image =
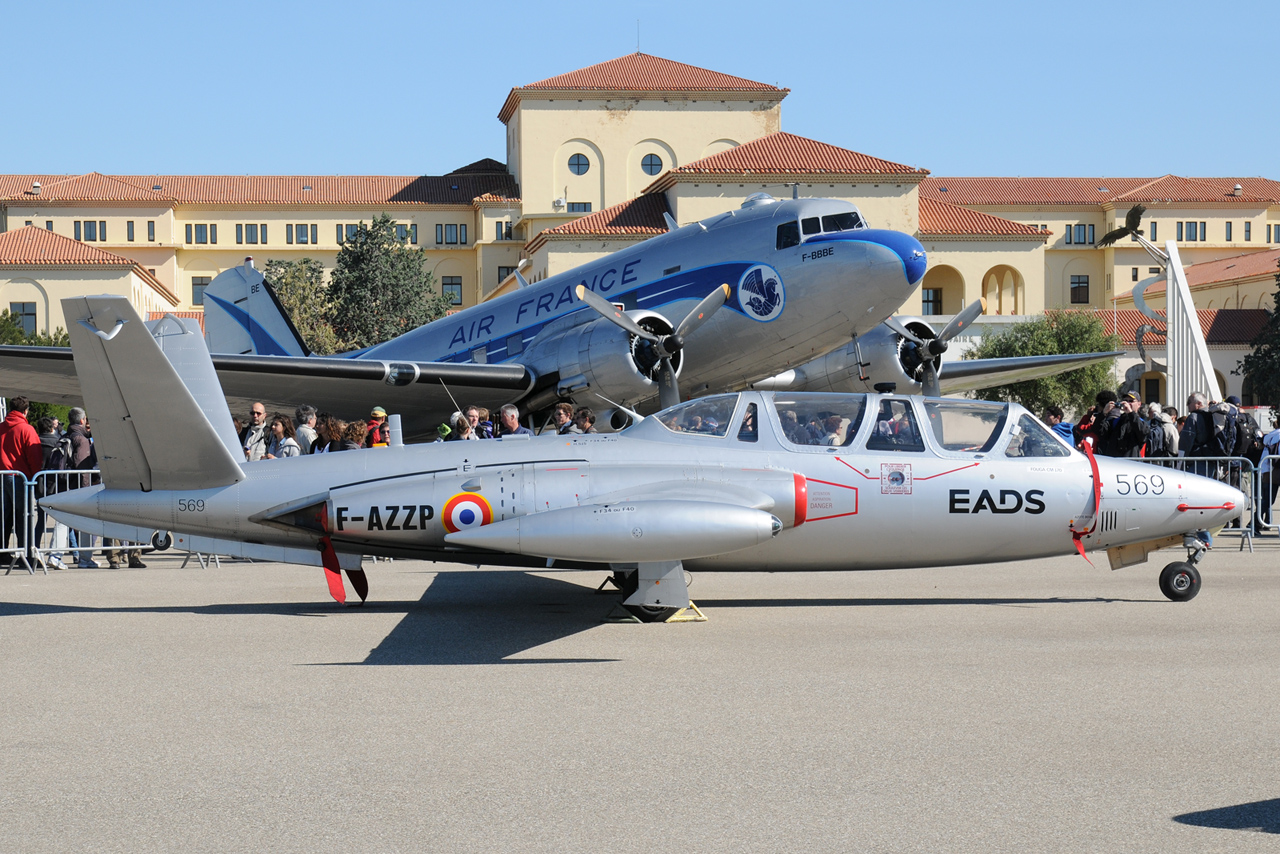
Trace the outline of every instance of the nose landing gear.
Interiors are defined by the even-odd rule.
[[[1184,562],[1169,563],[1162,571],[1159,578],[1159,585],[1162,593],[1169,599],[1176,602],[1188,601],[1197,595],[1201,586],[1201,577],[1196,565],[1204,555],[1206,548],[1204,542],[1189,534],[1184,540],[1184,545],[1188,550],[1188,559]]]

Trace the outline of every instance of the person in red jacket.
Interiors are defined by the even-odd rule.
[[[22,395],[8,399],[8,415],[0,425],[0,470],[20,473],[27,478],[31,478],[42,469],[43,451],[38,435],[27,419],[30,401]],[[26,482],[11,473],[3,476],[1,514],[3,518],[3,539],[0,546],[8,548],[10,533],[15,534],[17,548],[25,550],[27,546],[26,515]],[[13,563],[13,555],[0,560],[0,565]]]

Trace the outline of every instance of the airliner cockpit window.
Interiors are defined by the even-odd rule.
[[[857,229],[863,227],[863,223],[857,211],[849,211],[822,217],[823,232],[837,232]]]
[[[943,451],[985,453],[991,450],[1004,427],[1008,408],[1007,404],[973,401],[949,400],[927,400],[924,405],[935,439]]]
[[[674,406],[661,412],[656,416],[667,429],[673,432],[697,434],[720,437],[725,436],[738,399],[738,394],[728,394],[696,399]]]
[[[820,217],[813,217],[811,218],[806,218],[801,221],[803,234],[806,235],[816,234],[821,232]]]
[[[785,441],[793,445],[812,446],[847,446],[853,439],[862,423],[866,402],[865,395],[806,393],[784,395],[778,393],[773,399]]]
[[[776,248],[780,250],[798,245],[801,242],[799,224],[794,221],[781,224],[777,227],[777,239]]]
[[[1059,441],[1038,421],[1025,413],[1019,419],[1013,430],[1006,452],[1007,457],[1063,457],[1070,456],[1070,451]]]

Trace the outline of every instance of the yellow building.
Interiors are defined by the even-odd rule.
[[[201,307],[203,287],[216,275],[252,255],[260,268],[271,259],[315,258],[330,268],[348,230],[384,212],[395,218],[403,240],[424,249],[436,280],[461,308],[515,286],[517,270],[534,281],[666,230],[665,214],[684,224],[735,208],[752,192],[841,198],[857,204],[873,226],[915,233],[929,252],[930,270],[903,312],[952,315],[964,304],[985,296],[989,314],[1026,315],[1057,307],[1109,308],[1137,283],[1155,277],[1154,265],[1134,242],[1098,251],[1096,241],[1139,202],[1148,207],[1146,235],[1159,243],[1176,238],[1185,264],[1196,265],[1280,246],[1280,182],[1259,178],[944,178],[914,167],[783,132],[781,109],[788,89],[638,53],[511,89],[497,116],[505,128],[506,164],[487,158],[439,176],[346,176],[0,175],[0,233],[33,226],[134,262],[184,309]],[[29,302],[24,291],[0,282],[0,306]],[[53,312],[37,300],[37,327],[52,328]],[[1262,279],[1237,304],[1258,306]]]

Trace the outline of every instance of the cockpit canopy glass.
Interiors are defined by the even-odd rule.
[[[1028,414],[1023,414],[1014,426],[1010,440],[1006,450],[1006,457],[1063,457],[1070,456],[1070,451],[1045,428],[1043,424]]]
[[[986,453],[993,448],[1007,420],[1008,405],[973,401],[947,400],[927,400],[924,404],[936,442],[944,451]]]
[[[862,422],[866,405],[866,395],[805,393],[787,395],[778,394],[773,398],[785,441],[793,445],[814,446],[846,446],[853,440]]]
[[[822,231],[827,232],[839,232],[857,229],[864,227],[860,215],[855,211],[848,211],[822,217]]]
[[[739,396],[735,394],[728,394],[690,400],[662,411],[656,417],[669,431],[720,437],[725,436]]]
[[[884,451],[903,451],[920,452],[924,450],[924,443],[917,424],[915,413],[909,401],[901,399],[886,399],[881,401],[876,420],[866,444],[867,450]]]

